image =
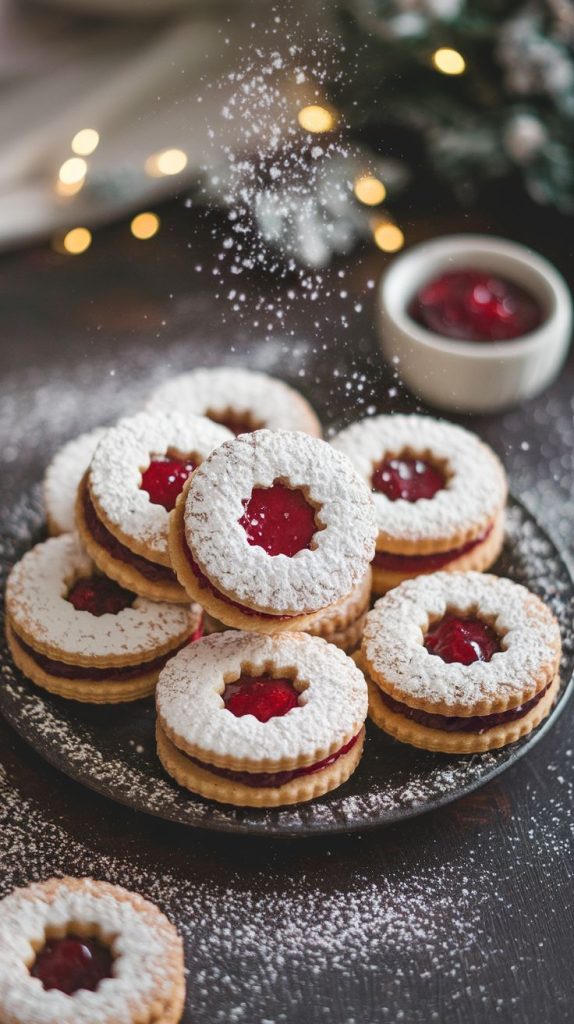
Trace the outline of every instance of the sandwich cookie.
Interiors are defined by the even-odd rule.
[[[76,505],[76,522],[83,544],[99,569],[122,586],[151,600],[187,603],[189,599],[178,582],[171,567],[168,549],[168,516],[187,478],[211,451],[232,435],[226,428],[205,418],[157,412],[140,414],[123,420],[108,430],[100,441],[79,487]]]
[[[277,379],[262,373],[234,367],[199,368],[170,379],[156,389],[148,399],[147,408],[153,410],[175,410],[205,416],[227,427],[236,435],[262,428],[301,431],[320,438],[323,433],[317,415],[304,397],[296,390]]]
[[[177,655],[162,672],[156,693],[158,754],[165,769],[179,784],[204,797],[239,806],[268,807],[293,804],[317,798],[346,782],[361,758],[368,701],[364,677],[351,659],[327,641],[301,633],[268,636],[229,631],[208,637]]]
[[[353,651],[359,646],[369,605],[372,585],[370,568],[363,579],[350,594],[314,617],[311,624],[304,630],[311,635],[322,637],[349,653]],[[207,635],[224,631],[228,628],[222,623],[206,614],[204,618],[204,630]]]
[[[359,661],[369,679],[369,715],[378,726],[398,740],[423,749],[453,753],[475,753],[503,747],[530,733],[549,713],[558,694],[561,642],[558,624],[548,607],[526,588],[507,579],[479,573],[440,572],[408,580],[379,600],[367,617]]]
[[[48,529],[52,535],[75,531],[75,502],[80,482],[89,465],[97,445],[105,433],[105,428],[97,428],[70,441],[59,450],[48,467],[44,480],[44,499]]]
[[[382,415],[363,420],[344,430],[332,440],[334,447],[348,456],[359,473],[372,489],[378,524],[377,551],[372,565],[374,593],[384,593],[405,579],[440,570],[453,571],[486,570],[494,563],[502,547],[504,532],[504,512],[507,495],[507,482],[502,465],[492,450],[469,431],[446,422],[418,415]]]
[[[375,549],[376,525],[370,492],[347,458],[322,441],[298,432],[259,430],[225,443],[203,462],[188,481],[171,516],[169,538],[171,560],[181,585],[192,600],[198,600],[209,614],[229,626],[262,632],[307,629],[316,613],[345,598],[364,578]]]
[[[20,670],[37,685],[56,695],[81,702],[104,704],[137,700],[152,694],[160,671],[167,661],[184,646],[202,635],[202,610],[197,604],[190,607],[153,602],[139,597],[98,573],[74,534],[66,534],[42,543],[31,549],[11,571],[6,592],[7,638],[14,661]]]
[[[183,946],[175,928],[153,903],[120,887],[98,881],[65,877],[31,885],[14,891],[0,902],[0,1024],[176,1024],[181,1019],[185,996]]]

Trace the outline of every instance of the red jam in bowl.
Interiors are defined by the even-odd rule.
[[[524,336],[538,327],[543,320],[543,312],[537,300],[528,292],[520,286],[503,277],[485,271],[469,269],[447,271],[432,279],[421,287],[409,305],[409,314],[419,324],[433,332],[447,338],[479,342],[493,342],[511,340]]]

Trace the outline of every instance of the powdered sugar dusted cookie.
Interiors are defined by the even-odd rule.
[[[96,573],[94,564],[82,548],[76,535],[66,534],[37,545],[13,568],[8,581],[6,599],[8,641],[16,664],[36,684],[58,695],[83,702],[112,703],[137,699],[153,693],[160,670],[171,656],[202,633],[202,609],[196,605],[190,607],[153,602],[138,597],[108,578]]]
[[[0,1023],[5,1024],[141,1024],[177,1024],[181,1017],[185,995],[183,947],[175,928],[154,904],[120,887],[89,879],[61,878],[35,884],[14,891],[0,902]]]
[[[137,593],[151,599],[186,603],[188,599],[173,573],[168,552],[168,516],[189,474],[220,444],[232,436],[226,428],[205,418],[182,414],[157,412],[140,414],[123,420],[106,432],[97,447],[79,489],[76,510],[77,527],[86,549],[103,573]]]
[[[362,581],[354,587],[349,595],[315,615],[304,631],[314,636],[322,637],[349,653],[353,651],[359,646],[367,612],[369,607],[372,584],[370,568]],[[224,631],[229,628],[218,620],[205,614],[205,633],[209,635]]]
[[[154,391],[148,400],[147,409],[174,410],[205,416],[224,425],[237,434],[264,428],[302,431],[316,437],[322,434],[321,426],[313,409],[300,393],[283,382],[266,374],[237,367],[219,367],[215,368],[201,368],[168,380]]]
[[[437,570],[486,570],[496,560],[502,546],[507,485],[504,471],[497,457],[478,437],[463,428],[428,417],[413,415],[382,415],[366,419],[347,428],[333,439],[334,447],[348,456],[359,473],[372,489],[378,524],[377,550],[373,564],[374,591],[382,594],[405,579]]]
[[[370,680],[370,715],[380,727],[402,741],[427,749],[449,752],[475,752],[501,747],[530,732],[549,713],[558,692],[561,643],[558,625],[550,610],[532,592],[510,580],[476,572],[456,573],[429,574],[405,582],[379,600],[367,617],[360,660]]]
[[[367,707],[367,691],[363,675],[341,650],[321,639],[298,633],[269,636],[230,631],[208,637],[180,653],[161,674],[156,697],[158,720],[158,753],[166,769],[180,784],[201,795],[223,802],[246,806],[275,806],[300,802],[322,795],[348,779],[361,756]]]
[[[75,503],[79,484],[88,467],[96,447],[105,432],[105,428],[97,428],[70,441],[57,453],[47,469],[44,481],[44,494],[48,529],[53,536],[75,530]]]
[[[308,627],[313,614],[347,596],[365,575],[374,551],[376,527],[371,494],[348,460],[324,442],[297,432],[260,430],[222,444],[198,469],[185,487],[170,520],[170,555],[179,580],[190,597],[199,601],[208,612],[228,625],[265,632]]]

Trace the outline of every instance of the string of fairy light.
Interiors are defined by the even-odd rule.
[[[380,212],[388,194],[384,182],[372,170],[364,170],[353,181],[353,193],[359,203],[374,210],[369,225],[373,241],[380,250],[389,254],[399,251],[405,243],[404,233],[387,212]],[[89,170],[88,158],[96,151],[101,137],[95,128],[82,128],[73,136],[70,145],[72,155],[66,158],[60,167],[55,185],[56,194],[64,198],[76,195],[85,185]],[[326,134],[336,130],[341,119],[334,108],[323,103],[312,103],[301,107],[297,113],[297,121],[302,130],[311,134]],[[188,157],[183,149],[169,148],[149,155],[144,164],[145,173],[152,178],[180,175],[187,167]],[[93,240],[92,232],[86,226],[76,226],[53,238],[53,247],[56,251],[70,255],[80,255],[88,250]],[[466,72],[466,60],[458,50],[448,47],[438,47],[430,57],[430,63],[437,72],[449,76],[457,76]],[[151,211],[143,211],[133,217],[130,223],[130,231],[134,238],[144,241],[152,238],[160,231],[161,221],[157,214]]]

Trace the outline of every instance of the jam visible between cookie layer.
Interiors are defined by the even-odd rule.
[[[30,970],[31,975],[40,980],[45,990],[58,990],[70,996],[80,990],[95,991],[104,979],[112,977],[113,958],[110,949],[95,939],[82,937],[71,934],[62,938],[49,939],[37,955],[36,959]]]
[[[161,505],[169,512],[174,508],[178,497],[182,490],[190,474],[196,467],[196,463],[190,459],[183,460],[170,456],[153,456],[148,467],[142,474],[141,489],[147,492],[152,503]]]
[[[225,779],[255,788],[272,788],[282,786],[296,778],[312,774],[328,767],[353,748],[361,735],[361,731],[346,744],[337,751],[317,763],[307,766],[290,770],[271,773],[255,773],[231,770],[217,767],[192,757],[189,760],[206,770]]]
[[[243,614],[249,616],[256,616],[266,619],[275,619],[284,620],[294,617],[285,615],[274,615],[269,613],[257,611],[231,599],[217,589],[205,575],[198,566],[186,542],[184,540],[184,551],[188,562],[200,588],[206,590],[210,593],[218,600],[225,604],[238,609]]]
[[[456,559],[469,552],[488,538],[493,528],[494,524],[477,537],[461,547],[432,554],[418,555],[409,555],[380,551],[376,551],[372,565],[384,571],[404,573],[432,572],[441,568]]]
[[[401,499],[412,503],[422,499],[430,499],[440,490],[444,488],[446,481],[444,474],[435,466],[421,458],[411,457],[407,458],[393,458],[382,462],[374,469],[372,477],[372,489],[383,494],[390,500],[395,501]]]
[[[79,666],[53,659],[38,652],[23,641],[21,637],[16,634],[17,643],[24,651],[47,674],[60,678],[93,681],[122,681],[150,672],[160,671],[170,658],[174,656],[189,643],[201,638],[203,634],[203,623],[194,632],[193,636],[167,653],[148,661],[142,661],[135,665],[107,668]]]
[[[165,566],[151,561],[133,552],[120,542],[107,528],[98,517],[89,495],[88,486],[84,483],[83,502],[83,509],[86,528],[96,543],[105,549],[111,557],[130,565],[151,582],[158,582],[173,583],[177,582],[173,570]]]
[[[239,522],[245,531],[249,545],[262,547],[269,555],[274,556],[282,554],[290,558],[301,550],[309,549],[313,537],[317,530],[315,519],[315,509],[309,503],[300,489],[292,489],[281,483],[275,483],[269,488],[255,487],[249,499],[244,502],[245,511]]]
[[[284,678],[242,676],[238,680],[227,684],[222,696],[226,709],[237,717],[252,715],[261,722],[266,722],[275,717],[282,717],[298,705],[299,693],[295,688],[292,680]]]
[[[420,709],[412,708],[402,702],[396,700],[380,690],[378,691],[382,701],[394,712],[423,726],[447,732],[470,732],[480,734],[494,727],[512,722],[523,717],[534,708],[546,693],[549,687],[546,687],[527,702],[515,708],[506,711],[483,716],[446,716],[430,713]]]

